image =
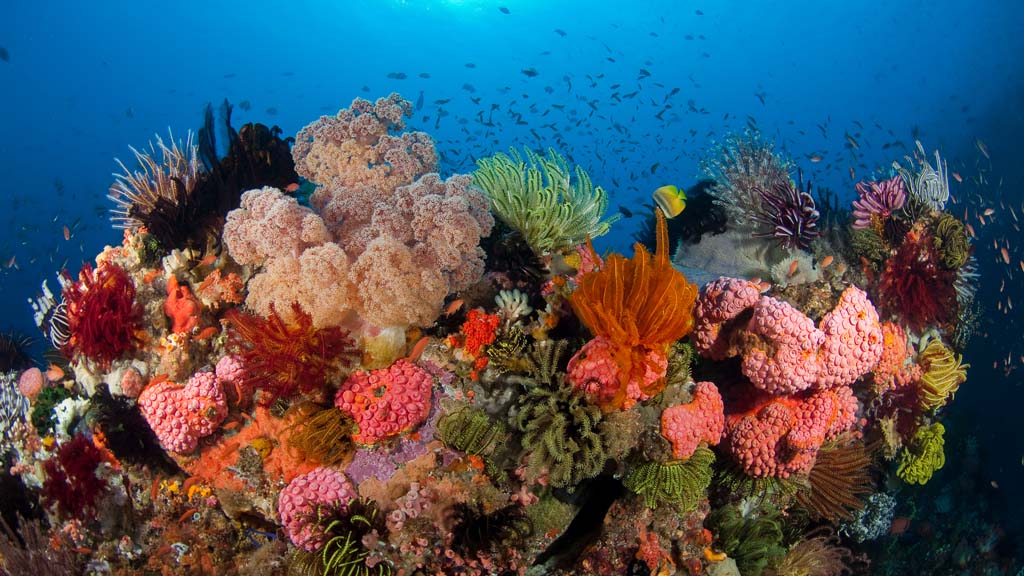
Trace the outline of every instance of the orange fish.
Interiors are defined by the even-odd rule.
[[[290,183],[285,189],[286,192],[291,193],[296,191],[300,188],[298,183]]]
[[[179,524],[184,522],[187,519],[193,516],[198,510],[197,508],[191,508],[187,510],[179,517],[178,522]]]
[[[1010,263],[1010,259],[1008,251],[1005,247],[1003,247],[999,249],[1003,260],[1005,264],[1009,264]]]
[[[198,266],[207,266],[211,264],[216,261],[218,257],[216,253],[211,253],[205,257],[199,262]]]
[[[985,217],[991,216],[996,212],[993,208],[986,208],[983,213]]]
[[[426,347],[429,342],[429,336],[423,336],[411,349],[406,359],[410,362],[414,362],[418,360],[422,354]]]
[[[822,269],[826,268],[832,264],[834,260],[834,258],[832,255],[828,255],[820,262],[820,266]]]
[[[1022,260],[1019,262],[1022,272],[1024,272],[1024,260]]]
[[[71,232],[68,226],[64,224],[63,229],[63,236],[66,241],[70,240],[71,236]]]
[[[795,258],[791,263],[789,267],[788,273],[788,277],[793,277],[796,273],[799,267],[799,261]]]
[[[199,332],[199,334],[194,339],[199,341],[208,339],[219,333],[220,331],[217,327],[211,326],[206,328]]]
[[[464,300],[461,298],[459,298],[450,303],[446,308],[444,312],[444,316],[450,316],[459,310],[464,304]]]
[[[46,378],[51,382],[56,382],[64,379],[65,373],[63,369],[56,365],[51,363],[47,369],[45,373]]]
[[[965,223],[965,226],[971,238],[976,238],[975,232],[972,225],[969,223]]]
[[[957,172],[953,172],[952,175],[955,180],[959,183],[962,183],[962,177]]]
[[[815,163],[821,162],[823,158],[819,155],[814,155],[809,158],[810,162]]]

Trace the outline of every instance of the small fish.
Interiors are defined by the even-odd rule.
[[[553,31],[561,37],[565,37],[567,34],[564,30],[558,29],[556,29]]]
[[[461,298],[459,298],[450,303],[446,308],[444,314],[446,316],[450,316],[459,310],[464,304],[464,300]]]
[[[986,144],[980,139],[976,139],[975,145],[978,149],[987,159],[991,160]]]
[[[464,64],[464,67],[470,69],[474,69],[476,68],[476,64],[472,62],[469,62]]]
[[[511,13],[509,9],[507,7],[501,6],[497,8],[500,12],[507,15]]]
[[[955,180],[959,183],[962,183],[962,179],[961,175],[957,172],[953,172],[952,175]]]
[[[965,226],[971,238],[972,238],[976,239],[976,235],[972,225],[969,223],[965,223]]]
[[[822,161],[823,157],[820,155],[815,154],[808,157],[809,161],[813,163],[817,163]]]
[[[796,274],[799,268],[799,260],[795,259],[789,265],[788,273],[788,277],[791,278]]]
[[[289,193],[292,193],[298,190],[300,186],[298,182],[294,182],[285,187],[285,191]]]
[[[699,10],[695,10],[695,15],[699,16],[703,16],[704,15],[703,11],[698,9]]]
[[[996,212],[993,208],[986,208],[983,213],[985,217],[991,216]]]
[[[410,362],[416,362],[421,356],[430,340],[429,336],[422,336],[414,345],[406,358]]]
[[[822,259],[819,265],[823,269],[828,267],[833,263],[834,259],[833,255],[829,255]]]
[[[1010,258],[1008,250],[1004,247],[1001,247],[1000,250],[1001,255],[1003,260],[1005,264],[1009,264],[1010,262]]]
[[[16,255],[14,255],[5,263],[5,267],[9,269],[17,266],[16,259]]]
[[[681,213],[686,208],[686,196],[684,190],[673,185],[666,185],[656,189],[653,193],[653,198],[655,202],[667,218],[673,218]]]
[[[275,115],[278,113],[278,109],[274,107],[269,107],[264,111],[269,115]]]
[[[626,218],[630,218],[634,215],[633,214],[629,209],[623,206],[619,206],[618,209],[621,214]]]
[[[419,77],[423,79],[427,79],[431,78],[431,74],[426,72],[422,72],[418,74],[418,78]]]
[[[241,110],[245,111],[249,111],[251,108],[251,102],[248,100],[243,100],[238,105]]]
[[[527,76],[528,77],[535,77],[539,75],[539,73],[536,69],[531,67],[532,68],[528,68],[521,70],[521,73]]]
[[[71,238],[71,232],[70,228],[66,225],[64,225],[63,228],[63,236],[65,240],[65,241],[69,241]]]

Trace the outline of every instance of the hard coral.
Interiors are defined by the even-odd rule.
[[[657,248],[653,256],[638,242],[634,247],[634,257],[629,259],[617,254],[610,255],[602,269],[584,275],[570,299],[574,312],[595,336],[605,338],[613,345],[612,354],[619,369],[617,389],[608,401],[602,402],[602,409],[616,409],[624,406],[630,398],[629,382],[644,382],[639,391],[649,396],[657,394],[665,381],[660,378],[650,382],[646,375],[651,359],[651,354],[664,356],[668,345],[689,333],[693,326],[693,305],[697,295],[697,288],[672,266],[668,252],[667,230],[663,214],[658,213]]]
[[[369,372],[357,371],[348,378],[335,395],[335,405],[344,413],[352,417],[358,426],[358,432],[353,435],[353,441],[362,444],[375,444],[383,439],[407,431],[423,422],[430,412],[433,379],[429,372],[402,358],[390,367]]]
[[[290,540],[298,547],[308,551],[314,551],[325,543],[324,527],[318,521],[318,511],[323,505],[332,509],[345,510],[350,502],[357,498],[356,490],[344,474],[333,469],[321,467],[294,479],[280,492],[278,510],[281,522]]]
[[[84,265],[79,275],[79,281],[67,285],[63,292],[70,338],[61,351],[70,358],[77,359],[84,357],[99,363],[105,369],[111,362],[137,347],[139,340],[137,334],[141,327],[141,310],[135,303],[136,288],[126,271],[114,264],[104,263],[94,270],[88,263]]]
[[[195,450],[199,439],[213,433],[227,415],[227,405],[221,385],[214,373],[206,372],[193,375],[185,386],[167,381],[152,384],[139,395],[140,410],[166,450],[184,454]]]
[[[228,347],[238,358],[243,367],[247,384],[266,393],[261,402],[268,405],[278,398],[291,396],[297,392],[315,394],[323,391],[327,380],[341,367],[351,365],[356,353],[355,343],[344,330],[336,327],[315,329],[312,320],[297,304],[293,304],[294,324],[286,323],[271,306],[270,316],[266,319],[234,309],[227,312],[225,316],[230,323]]]
[[[703,441],[715,446],[721,439],[725,427],[724,404],[716,386],[710,382],[698,382],[693,393],[693,400],[689,403],[670,407],[664,410],[661,417],[661,434],[673,444],[673,458],[680,459],[689,458]]]

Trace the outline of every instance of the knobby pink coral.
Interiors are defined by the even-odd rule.
[[[155,433],[164,449],[183,454],[193,451],[201,438],[213,433],[227,415],[227,403],[220,383],[213,372],[201,372],[192,376],[185,386],[168,381],[153,384],[143,390],[138,399],[140,411]]]
[[[716,386],[711,382],[698,382],[693,393],[693,400],[689,403],[670,407],[664,410],[661,417],[661,434],[672,443],[673,458],[679,459],[690,458],[702,441],[715,446],[721,439],[725,425],[724,404]]]
[[[350,502],[356,498],[357,494],[351,483],[343,473],[330,468],[320,467],[294,479],[280,492],[278,504],[278,513],[287,535],[294,545],[308,551],[313,551],[324,545],[324,526],[320,526],[318,515],[321,507],[328,507],[334,510],[345,510]]]
[[[352,417],[358,426],[358,432],[353,435],[353,441],[362,444],[375,444],[383,439],[410,430],[424,421],[430,413],[433,379],[428,371],[404,359],[400,359],[390,367],[367,372],[357,371],[350,376],[336,393],[335,404],[338,409]]]

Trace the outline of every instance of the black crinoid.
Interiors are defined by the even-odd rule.
[[[462,503],[454,504],[447,512],[447,517],[451,527],[452,539],[450,546],[453,550],[464,556],[495,552],[499,548],[514,548],[522,543],[532,532],[532,525],[522,504],[511,504],[487,514],[481,503]]]
[[[127,397],[111,395],[106,384],[100,383],[90,399],[90,405],[86,417],[93,430],[102,434],[109,449],[120,461],[133,464],[144,464],[155,468],[166,474],[180,473],[180,469],[160,446],[158,439],[139,410],[138,405]]]
[[[546,268],[543,262],[538,258],[520,233],[512,229],[500,219],[495,219],[495,224],[490,235],[481,239],[480,245],[487,255],[487,273],[504,275],[514,288],[537,288],[546,274]]]
[[[32,367],[32,359],[29,350],[34,342],[33,338],[14,332],[5,332],[0,334],[0,372],[20,371]]]
[[[716,235],[725,232],[728,226],[728,218],[724,207],[715,201],[709,192],[716,184],[711,180],[702,180],[686,190],[686,207],[684,211],[666,222],[668,230],[669,244],[673,249],[681,244],[698,244],[705,234]],[[644,205],[649,211],[639,231],[635,232],[633,236],[634,240],[643,244],[653,251],[656,244],[655,226],[656,228],[655,206],[649,203]]]
[[[260,124],[247,124],[237,133],[230,125],[231,106],[225,101],[220,108],[220,120],[215,119],[212,106],[207,105],[203,125],[198,134],[198,143],[194,142],[191,132],[183,143],[172,138],[167,144],[158,136],[148,149],[133,150],[139,168],[132,170],[119,161],[123,173],[116,175],[109,196],[117,205],[111,210],[114,227],[135,230],[146,228],[165,250],[195,248],[202,250],[219,239],[226,213],[238,207],[242,191],[269,185],[283,188],[298,181],[289,147],[289,139],[281,140],[279,127],[269,128]],[[218,153],[219,147],[226,152],[222,158]]]
[[[819,236],[818,221],[820,216],[811,193],[812,186],[809,180],[805,189],[802,179],[802,173],[799,173],[799,183],[795,184],[789,179],[778,179],[769,187],[760,187],[756,189],[761,201],[757,211],[750,216],[757,223],[758,229],[751,235],[755,237],[774,238],[783,248],[793,248],[808,250],[812,241]]]

